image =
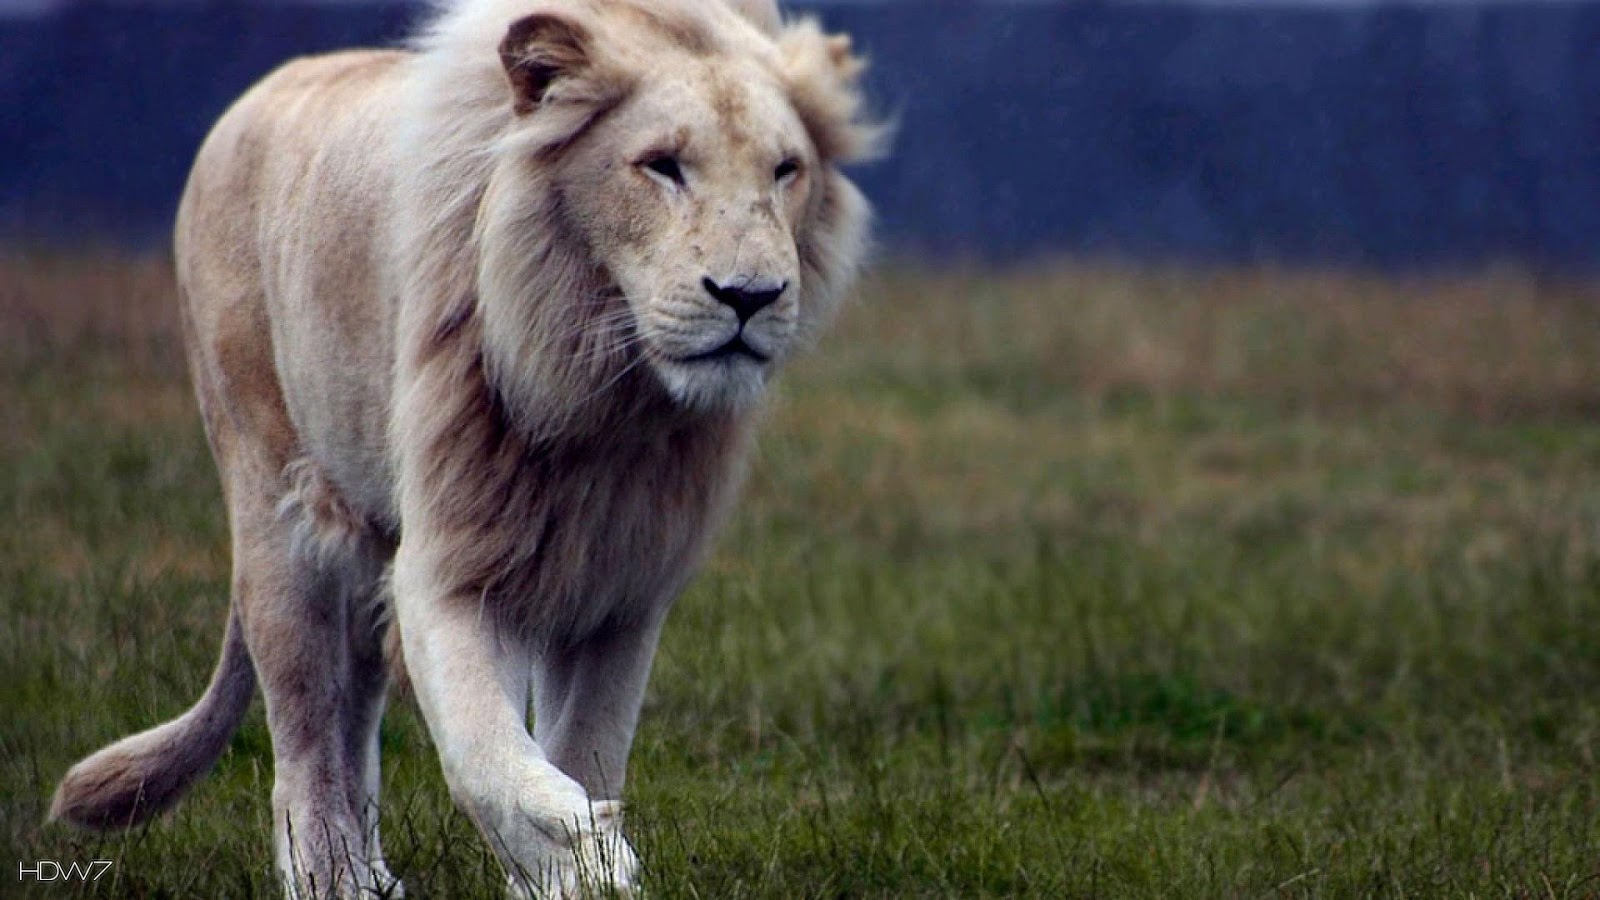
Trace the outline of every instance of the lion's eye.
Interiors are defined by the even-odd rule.
[[[797,160],[791,159],[787,159],[777,166],[774,173],[775,181],[779,182],[783,182],[790,179],[799,173],[799,164]]]
[[[677,185],[684,185],[684,180],[682,171],[677,158],[670,156],[660,156],[644,162],[644,166],[652,172],[668,180]]]

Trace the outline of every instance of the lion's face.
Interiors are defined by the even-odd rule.
[[[829,39],[810,25],[768,34],[720,3],[694,5],[695,16],[664,19],[666,7],[595,6],[596,17],[585,21],[539,13],[513,23],[500,49],[519,122],[486,207],[494,252],[530,247],[518,263],[489,266],[491,295],[516,297],[523,281],[550,278],[551,262],[580,257],[606,287],[596,296],[573,296],[571,308],[534,290],[530,302],[485,304],[492,337],[527,335],[527,342],[504,345],[496,366],[527,373],[518,381],[530,387],[583,379],[611,385],[624,369],[652,372],[673,399],[689,408],[738,410],[758,398],[772,373],[805,335],[825,319],[860,255],[866,205],[835,165],[861,154],[869,127],[858,121],[854,79],[860,68],[843,39]],[[557,230],[582,250],[555,251],[528,236]]]
[[[602,266],[616,282],[628,310],[631,327],[618,330],[637,342],[637,352],[678,400],[693,406],[740,406],[757,396],[772,369],[794,344],[806,293],[796,240],[812,190],[816,152],[778,80],[757,65],[707,60],[685,64],[670,78],[645,86],[591,131],[563,175],[575,189],[564,191]]]

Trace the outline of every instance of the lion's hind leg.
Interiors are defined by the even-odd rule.
[[[378,730],[387,683],[383,662],[379,589],[387,543],[368,529],[354,528],[336,491],[311,462],[301,459],[276,478],[278,502],[267,501],[275,492],[232,490],[236,597],[265,698],[274,756],[274,842],[278,867],[292,896],[397,896],[399,888],[383,863],[377,830]]]

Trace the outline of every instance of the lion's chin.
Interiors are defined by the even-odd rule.
[[[684,408],[713,412],[740,412],[754,407],[764,395],[770,364],[742,355],[733,355],[714,358],[685,361],[661,359],[652,361],[652,366],[670,396]]]

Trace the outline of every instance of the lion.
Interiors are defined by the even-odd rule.
[[[839,167],[875,153],[884,131],[862,102],[860,57],[810,20],[783,22],[772,0],[462,0],[446,4],[408,47],[300,58],[269,74],[222,116],[200,149],[176,215],[175,253],[187,353],[204,425],[223,484],[232,538],[231,605],[219,663],[198,704],[174,720],[101,749],[64,775],[51,816],[95,830],[129,826],[171,807],[217,760],[261,684],[274,757],[274,862],[291,896],[399,891],[384,861],[377,827],[380,717],[399,660],[435,745],[451,796],[491,843],[515,897],[637,887],[638,860],[622,833],[622,788],[643,694],[662,625],[736,494],[757,411],[775,373],[826,325],[856,276],[866,247],[870,207]]]

